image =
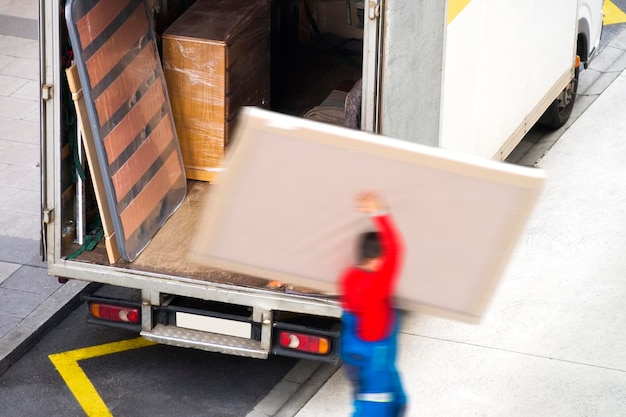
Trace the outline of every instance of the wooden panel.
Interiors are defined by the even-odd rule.
[[[228,137],[228,122],[242,105],[262,105],[269,102],[269,11],[266,3],[253,0],[198,0],[163,34],[163,66],[187,177],[193,179],[212,181],[223,158]],[[231,47],[237,59],[229,60]]]
[[[225,87],[225,55],[223,45],[192,41],[167,34],[163,36],[164,73],[168,88],[180,146],[185,166],[187,178],[209,181],[213,181],[214,173],[210,169],[217,167],[224,155]]]
[[[82,132],[87,159],[93,183],[94,191],[103,228],[106,250],[109,263],[114,264],[121,257],[115,236],[113,221],[111,217],[111,209],[108,203],[104,187],[102,171],[98,159],[91,127],[89,121],[87,109],[84,99],[76,65],[73,65],[66,70],[69,86],[76,109],[77,116]]]
[[[217,166],[223,157],[223,149],[225,102],[224,80],[225,66],[223,45],[200,43],[165,35],[163,39],[164,57],[164,72],[168,87],[187,178],[209,181],[213,180],[211,169]],[[191,55],[195,59],[188,59]]]
[[[266,36],[244,39],[236,45],[232,45],[228,50],[228,72],[229,76],[226,81],[226,91],[228,92],[226,110],[226,117],[230,118],[232,114],[237,112],[241,106],[256,105],[267,108],[269,107],[270,83],[263,79],[266,75],[266,68],[270,67],[269,41],[269,32]]]
[[[143,5],[139,5],[130,17],[111,38],[108,38],[103,46],[96,51],[86,62],[91,84],[93,86],[97,85],[129,51],[133,49],[141,38],[149,29],[149,24],[145,14],[146,12]]]
[[[365,132],[247,107],[239,118],[239,127],[217,187],[209,195],[190,252],[190,259],[198,263],[239,273],[279,280],[335,293],[337,279],[342,271],[355,262],[353,251],[357,235],[372,228],[370,218],[354,211],[354,196],[365,190],[377,190],[386,201],[405,243],[405,259],[396,294],[402,307],[470,322],[480,320],[500,278],[543,184],[544,175],[541,170],[497,162],[387,138]]]
[[[152,215],[159,206],[161,202],[180,176],[179,168],[180,169],[178,156],[176,153],[172,153],[165,162],[163,166],[147,185],[143,192],[120,214],[126,238],[132,236],[142,224],[144,219]]]
[[[111,24],[116,17],[122,12],[124,8],[128,6],[130,0],[119,0],[117,1],[102,1],[97,3],[88,13],[78,20],[76,26],[78,31],[81,35],[81,40],[85,48],[88,46],[99,36],[100,36],[107,26]]]
[[[154,72],[158,63],[156,59],[156,52],[153,46],[150,44],[135,57],[122,74],[114,80],[96,100],[95,104],[101,124],[111,119],[116,112],[126,103],[132,99],[132,96],[141,86],[146,81],[134,75],[140,72]],[[161,103],[164,101],[164,97],[160,97],[157,102]]]
[[[133,155],[112,177],[113,184],[119,201],[124,196],[132,189],[133,185],[140,181],[141,177],[145,174],[145,169],[155,163],[164,152],[165,152],[171,138],[171,133],[173,128],[169,119],[166,118],[161,120],[157,127],[141,145]]]
[[[101,176],[121,256],[130,263],[143,251],[155,234],[182,202],[187,191],[183,165],[155,39],[144,0],[133,0],[116,2],[91,0],[69,0],[66,6],[66,18],[79,72],[101,172]]]
[[[154,83],[139,101],[111,131],[103,140],[104,145],[107,155],[108,164],[111,164],[118,159],[124,150],[128,148],[138,135],[145,131],[146,126],[152,117],[159,112],[165,101],[165,94],[163,87],[160,83]]]

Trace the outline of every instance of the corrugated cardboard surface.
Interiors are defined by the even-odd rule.
[[[484,312],[540,191],[544,178],[542,171],[475,158],[344,128],[255,109],[247,109],[242,116],[234,147],[225,164],[226,171],[210,195],[189,256],[193,261],[242,273],[304,285],[330,292],[336,292],[336,281],[341,272],[355,261],[354,248],[357,235],[372,228],[369,218],[354,210],[354,197],[363,190],[375,190],[383,196],[405,241],[405,261],[396,294],[402,307],[472,322],[478,321]]]

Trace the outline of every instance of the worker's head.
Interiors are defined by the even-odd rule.
[[[381,259],[381,251],[382,251],[378,232],[367,232],[360,235],[360,239],[358,248],[359,266],[370,271],[376,271],[379,267]]]

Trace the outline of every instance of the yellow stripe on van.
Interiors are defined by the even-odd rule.
[[[448,24],[453,21],[456,17],[471,1],[472,0],[449,0],[448,5]]]
[[[616,5],[611,1],[604,1],[603,9],[604,19],[603,24],[606,25],[625,23],[626,21],[626,14]]]

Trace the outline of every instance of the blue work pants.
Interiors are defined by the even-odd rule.
[[[354,412],[353,417],[398,417],[403,415],[407,401],[396,365],[397,347],[397,339],[399,327],[399,321],[396,313],[394,326],[390,335],[383,340],[371,342],[360,339],[356,334],[356,317],[352,313],[344,312],[342,319],[342,330],[341,355],[348,376],[354,387]]]

